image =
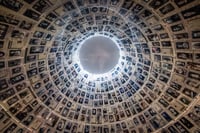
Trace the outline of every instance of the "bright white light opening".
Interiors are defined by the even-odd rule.
[[[104,74],[112,70],[118,63],[120,56],[120,51],[116,43],[111,39],[107,37],[98,35],[97,36],[93,36],[85,40],[84,41],[80,46],[80,48],[78,51],[79,56],[80,64],[84,70],[90,73],[95,75]]]

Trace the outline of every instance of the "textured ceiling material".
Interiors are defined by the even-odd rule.
[[[109,38],[101,36],[95,36],[85,40],[81,46],[80,50],[79,51],[79,56],[80,62],[84,69],[89,72],[95,74],[102,74],[107,72],[114,68],[117,63],[118,63],[119,57],[119,50],[116,43]]]
[[[200,133],[200,119],[200,42],[200,0],[194,0],[79,0],[0,0],[0,132],[4,133],[13,132],[19,133],[26,132],[50,133],[54,132],[75,133],[145,133],[149,132],[166,133]],[[109,71],[105,73],[96,75],[89,73],[82,68],[79,58],[79,49],[81,44],[88,38],[99,35],[113,39],[119,49],[119,53],[118,63]]]

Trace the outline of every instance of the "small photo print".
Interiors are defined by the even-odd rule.
[[[6,35],[6,33],[8,29],[9,26],[4,24],[0,24],[0,39],[4,39]]]
[[[39,14],[34,11],[30,9],[28,9],[24,12],[24,16],[28,17],[34,20],[38,20],[37,21],[39,20],[40,14]]]
[[[1,5],[5,7],[15,11],[19,11],[23,5],[20,1],[19,3],[19,0],[2,0],[0,1],[0,5]]]

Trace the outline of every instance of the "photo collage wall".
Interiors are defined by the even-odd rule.
[[[44,133],[133,133],[148,133],[152,132],[171,133],[200,133],[200,127],[200,50],[200,4],[198,0],[91,0],[0,0],[0,132],[5,133],[11,132],[20,133],[27,133],[31,132]],[[102,76],[94,77],[86,72],[81,68],[77,58],[77,50],[82,42],[88,38],[97,35],[101,35],[116,40],[120,49],[121,54],[119,63],[110,71]]]

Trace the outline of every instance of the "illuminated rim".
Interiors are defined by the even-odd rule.
[[[91,80],[98,80],[96,79],[101,78],[112,77],[112,71],[113,73],[115,69],[116,70],[117,67],[121,67],[120,68],[123,66],[119,63],[122,61],[122,55],[124,55],[122,51],[120,49],[122,48],[119,46],[119,42],[121,42],[116,40],[118,40],[115,36],[111,37],[108,35],[96,33],[95,34],[88,37],[81,42],[77,49],[73,54],[72,56],[72,60],[73,62],[78,64],[81,70],[80,72],[81,73],[79,74],[84,76],[86,73],[88,76],[88,78],[86,79]],[[79,52],[81,47],[84,43],[87,40],[91,38],[96,37],[96,36],[100,36],[105,37],[110,39],[115,43],[119,50],[119,59],[117,63],[113,68],[114,69],[109,70],[109,71],[102,74],[97,74],[91,73],[84,69],[82,65],[81,64],[79,56]]]

